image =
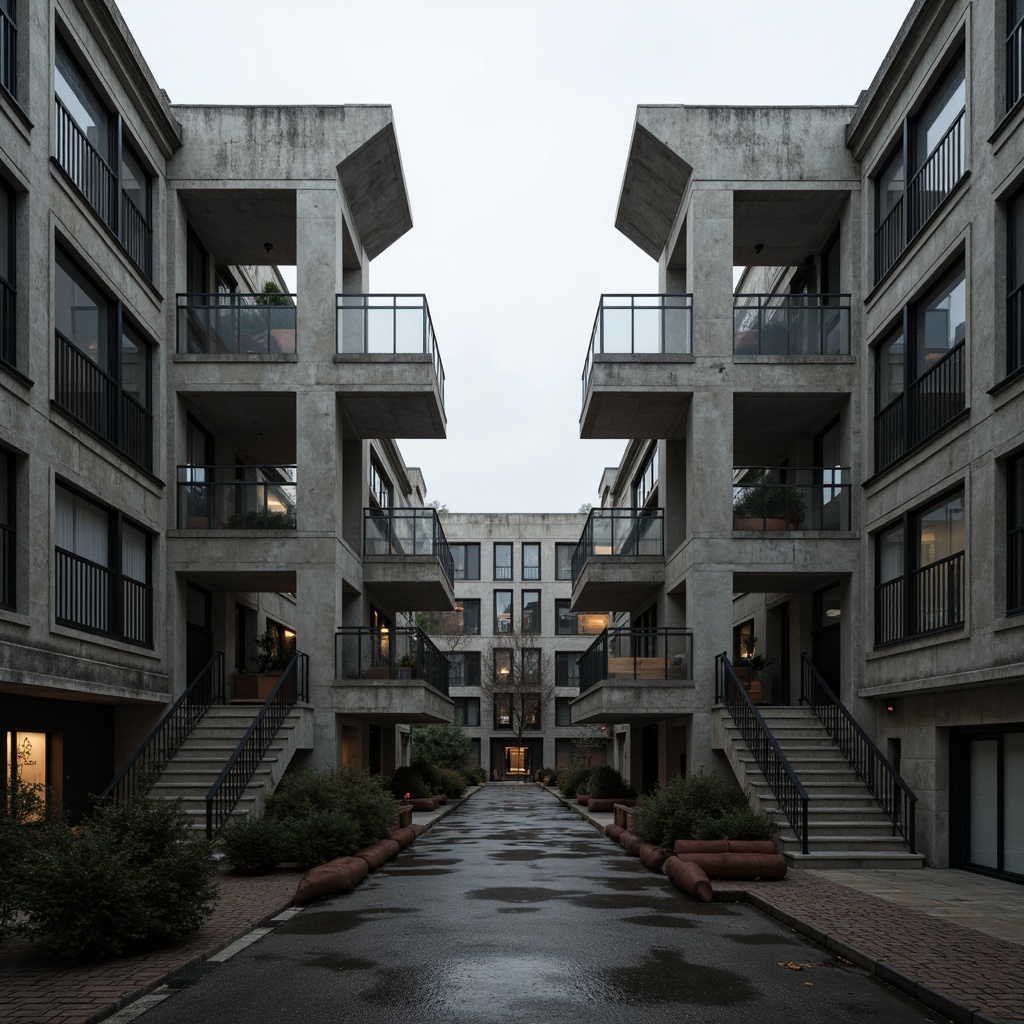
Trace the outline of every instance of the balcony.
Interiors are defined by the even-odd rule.
[[[239,294],[177,294],[177,350],[179,354],[215,355],[220,356],[291,355],[296,352],[296,308],[293,295]],[[289,304],[275,304],[282,301]]]
[[[849,531],[851,527],[851,469],[842,467],[787,467],[737,466],[733,471],[733,529],[737,531]]]
[[[337,387],[351,425],[358,437],[393,438],[443,438],[447,435],[444,402],[445,376],[426,299],[423,295],[338,294],[336,314],[337,342],[335,360],[341,372]]]
[[[850,355],[850,294],[745,294],[734,297],[733,353],[737,356],[827,356]]]
[[[343,627],[336,633],[334,707],[337,712],[387,723],[406,723],[453,722],[454,706],[448,698],[449,661],[422,631],[414,627]]]
[[[601,295],[582,376],[581,438],[669,437],[689,399],[689,393],[683,389],[679,374],[681,365],[692,363],[693,316],[691,294],[663,295]]]
[[[900,576],[875,586],[875,640],[877,647],[933,633],[962,628],[964,623],[965,554],[961,551],[921,568],[914,569],[907,576]]]
[[[269,465],[265,466],[179,466],[177,472],[177,523],[180,530],[296,530],[296,468],[292,466]]]
[[[431,508],[365,508],[364,512],[363,583],[371,588],[385,606],[396,611],[452,611],[454,607],[454,561],[437,512]]]
[[[662,509],[601,508],[591,510],[572,558],[573,608],[629,611],[635,608],[664,583],[664,513]]]
[[[693,636],[690,630],[676,628],[622,628],[606,629],[580,658],[580,696],[571,703],[572,724],[640,723],[693,712],[698,706],[693,680]]]

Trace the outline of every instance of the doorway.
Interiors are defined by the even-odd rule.
[[[212,623],[212,594],[189,583],[186,588],[186,685],[194,680],[214,656],[214,643]]]
[[[837,696],[841,698],[841,625],[842,613],[840,584],[836,583],[814,594],[814,627],[812,633],[812,662],[825,681]]]
[[[646,794],[654,791],[659,783],[658,767],[659,763],[659,728],[657,724],[643,725],[641,732],[641,780],[642,792]]]

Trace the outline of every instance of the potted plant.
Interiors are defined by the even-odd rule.
[[[416,661],[414,656],[406,655],[400,659],[399,666],[398,677],[401,679],[411,679],[415,677],[416,665]]]
[[[252,662],[254,671],[250,673],[238,673],[235,677],[235,699],[257,700],[265,700],[270,694],[276,684],[285,665],[284,653],[280,648],[278,635],[268,628],[254,640],[255,652]]]
[[[371,658],[370,664],[365,671],[365,678],[372,679],[390,679],[391,671],[388,658],[385,655]]]
[[[737,677],[743,685],[754,703],[760,702],[762,693],[761,680],[761,673],[772,662],[757,652],[758,637],[751,633],[741,633],[740,638],[740,655],[737,659],[734,667]]]
[[[746,474],[740,484],[734,487],[733,502],[734,530],[781,530],[801,528],[803,522],[805,493],[803,488],[777,482],[776,471],[769,469],[762,469]]]

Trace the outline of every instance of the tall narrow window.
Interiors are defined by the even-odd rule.
[[[13,97],[17,98],[17,39],[16,0],[0,0],[0,86]]]
[[[540,543],[522,543],[522,580],[527,581],[541,580],[540,558]]]
[[[1024,96],[1024,0],[1007,0],[1006,80],[1006,111],[1011,110]]]
[[[15,530],[16,514],[14,477],[15,471],[15,459],[14,454],[0,447],[0,606],[14,609],[16,602],[16,534]]]
[[[15,290],[15,197],[13,192],[0,180],[0,361],[12,366],[17,366]]]
[[[494,595],[494,616],[493,631],[495,635],[513,632],[512,595],[512,590],[495,590]]]
[[[581,652],[556,652],[555,657],[555,686],[579,687],[579,670],[578,659]]]
[[[390,509],[392,502],[392,483],[375,456],[371,456],[369,490],[371,505],[383,511]]]
[[[454,580],[480,580],[480,544],[451,543],[450,548],[453,557],[454,571]]]
[[[522,611],[521,628],[523,633],[537,634],[541,633],[541,592],[537,590],[524,590],[521,595],[522,599]]]
[[[1007,462],[1007,614],[1019,614],[1024,612],[1024,455],[1019,455]]]
[[[572,580],[572,562],[576,545],[572,543],[557,543],[555,546],[555,580]]]
[[[1024,190],[1009,203],[1008,214],[1008,276],[1006,366],[1007,375],[1024,368]]]
[[[657,505],[657,490],[659,474],[659,464],[658,443],[654,442],[651,446],[639,471],[634,480],[633,489],[633,507],[637,509]]]
[[[468,599],[456,597],[455,602],[455,613],[457,628],[456,633],[463,635],[479,635],[481,630],[481,612],[479,599]]]
[[[493,580],[513,580],[513,564],[512,559],[513,547],[512,543],[494,543],[494,565]]]

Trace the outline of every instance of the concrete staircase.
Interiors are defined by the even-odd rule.
[[[218,777],[259,711],[260,704],[214,705],[205,715],[158,778],[151,791],[151,796],[168,799],[181,799],[184,812],[192,819],[193,827],[206,830],[206,794]],[[233,816],[250,814],[262,808],[264,797],[273,791],[297,750],[310,748],[312,728],[312,708],[296,705],[285,720],[233,811]]]
[[[760,712],[809,797],[808,808],[809,854],[803,855],[801,845],[778,806],[772,792],[727,710],[716,708],[716,730],[721,732],[722,746],[744,790],[752,797],[755,808],[773,814],[780,826],[779,846],[791,867],[850,869],[876,868],[887,869],[923,866],[923,855],[910,853],[902,837],[893,835],[893,826],[810,707],[758,707]]]

